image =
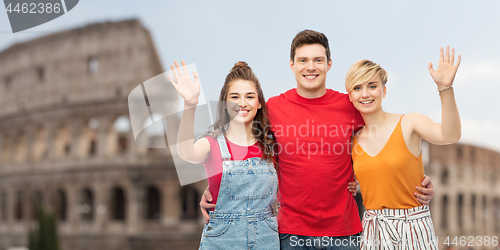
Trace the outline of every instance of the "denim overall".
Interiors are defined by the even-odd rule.
[[[233,250],[246,249],[279,249],[280,245],[276,218],[273,213],[272,206],[276,198],[277,186],[277,175],[273,165],[257,157],[241,161],[231,161],[224,134],[217,138],[223,162],[223,170],[219,193],[215,209],[209,213],[210,221],[204,227],[199,249],[229,249]]]

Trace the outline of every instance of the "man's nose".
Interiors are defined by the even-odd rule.
[[[310,71],[313,70],[315,70],[314,63],[311,59],[306,65],[306,69]]]

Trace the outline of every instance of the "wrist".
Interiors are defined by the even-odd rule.
[[[439,86],[438,89],[439,94],[443,93],[442,92],[447,90],[453,88],[453,85],[451,85],[449,86],[440,88]]]
[[[195,101],[184,101],[184,106],[189,107],[193,107],[197,105],[198,104],[198,100],[193,100]]]

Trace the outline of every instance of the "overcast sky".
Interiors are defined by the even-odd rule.
[[[360,59],[371,59],[389,71],[388,93],[383,105],[386,112],[399,113],[420,112],[440,122],[440,102],[436,87],[426,67],[429,61],[437,67],[440,47],[451,45],[463,57],[454,86],[462,122],[463,129],[461,142],[472,144],[500,151],[500,118],[496,100],[500,93],[500,1],[493,0],[485,1],[370,1],[366,0],[346,1],[188,1],[104,1],[82,0],[73,10],[52,21],[13,35],[6,12],[0,12],[0,50],[6,49],[13,43],[31,39],[63,30],[83,26],[88,23],[138,18],[151,33],[165,70],[175,60],[183,59],[188,63],[195,63],[197,68],[208,100],[216,100],[226,75],[237,60],[245,60],[254,70],[262,85],[266,99],[296,86],[294,76],[288,65],[290,44],[296,33],[304,29],[312,29],[325,33],[329,38],[334,65],[327,76],[327,87],[344,93],[344,76],[351,64]]]

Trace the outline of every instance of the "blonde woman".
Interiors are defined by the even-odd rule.
[[[437,240],[433,227],[428,206],[421,204],[413,194],[415,186],[420,186],[421,181],[424,177],[424,172],[421,151],[421,140],[424,139],[431,143],[438,144],[456,143],[461,138],[461,124],[452,86],[461,59],[460,54],[455,64],[454,48],[450,51],[449,45],[445,52],[441,47],[439,65],[435,71],[431,62],[427,68],[435,82],[441,100],[442,112],[442,123],[435,123],[424,114],[414,113],[404,115],[387,113],[382,109],[382,101],[386,94],[387,73],[380,65],[368,60],[361,60],[353,64],[347,73],[345,85],[349,95],[349,99],[361,114],[365,123],[364,127],[354,136],[352,153],[353,167],[360,186],[366,210],[362,223],[363,233],[362,249],[437,249]]]

